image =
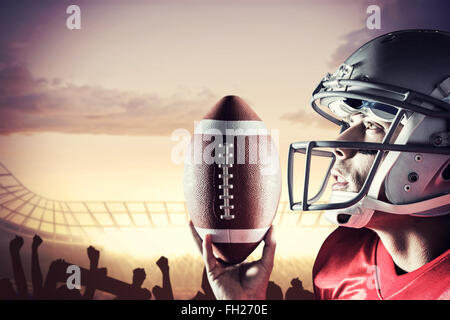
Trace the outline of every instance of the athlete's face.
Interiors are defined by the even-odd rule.
[[[333,190],[352,192],[358,192],[362,187],[368,175],[371,166],[375,158],[376,151],[351,149],[345,149],[337,148],[333,151],[336,156],[336,161],[331,172],[332,176],[335,180],[332,186]],[[390,122],[384,122],[361,113],[357,113],[352,115],[346,119],[350,127],[340,134],[337,141],[347,141],[368,142],[381,143],[390,126]]]

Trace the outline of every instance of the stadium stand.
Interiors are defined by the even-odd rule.
[[[22,235],[32,235],[37,232],[47,241],[58,241],[76,243],[86,243],[91,235],[123,228],[152,228],[172,226],[186,226],[189,220],[185,202],[165,201],[156,202],[140,201],[60,201],[43,197],[26,188],[4,165],[0,163],[0,228]],[[331,228],[329,224],[322,219],[322,213],[296,212],[290,212],[288,202],[280,202],[274,223],[275,226],[305,227],[316,228]]]

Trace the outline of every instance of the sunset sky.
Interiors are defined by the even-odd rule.
[[[426,27],[450,30],[446,1],[326,1],[114,1],[108,0],[72,1],[16,1],[2,1],[0,15],[0,161],[28,187],[38,194],[60,200],[183,200],[182,179],[183,164],[173,163],[171,153],[176,143],[171,137],[174,130],[182,128],[193,131],[194,121],[199,120],[222,96],[234,94],[248,102],[269,128],[279,130],[281,163],[283,174],[283,200],[287,200],[285,178],[288,146],[290,142],[308,140],[331,140],[337,133],[336,129],[312,113],[309,102],[312,91],[326,72],[332,72],[351,52],[373,37],[397,29]],[[67,6],[75,3],[81,7],[81,30],[66,29]],[[370,3],[381,6],[381,30],[366,29],[367,8]]]

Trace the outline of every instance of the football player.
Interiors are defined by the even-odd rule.
[[[311,105],[315,111],[341,129],[337,141],[313,141],[292,143],[290,147],[288,169],[288,184],[291,210],[324,211],[325,218],[338,226],[327,238],[320,249],[313,268],[313,285],[317,299],[450,299],[450,257],[449,253],[450,199],[450,33],[431,30],[404,30],[383,35],[370,41],[357,50],[332,74],[326,75],[312,94]],[[195,239],[202,250],[211,287],[217,299],[264,299],[273,264],[276,242],[271,228],[266,235],[263,257],[258,261],[228,267],[215,258],[212,251],[211,236],[201,240],[192,228]],[[319,191],[311,197],[308,191],[311,161],[317,157],[329,158],[330,163]],[[304,154],[306,160],[302,201],[294,201],[294,154]],[[327,204],[319,201],[331,183],[331,195]]]

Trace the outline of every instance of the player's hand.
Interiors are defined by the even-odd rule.
[[[196,231],[191,221],[190,226],[194,238],[202,254],[206,268],[208,280],[216,298],[218,299],[243,300],[262,300],[266,298],[266,292],[269,280],[273,267],[276,243],[272,226],[267,232],[264,239],[265,244],[263,251],[263,255],[260,260],[249,263],[243,263],[236,265],[227,266],[217,259],[213,254],[211,235],[206,235],[203,241]]]

